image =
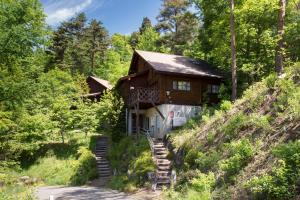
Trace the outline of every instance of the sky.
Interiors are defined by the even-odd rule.
[[[118,33],[125,34],[129,34],[133,32],[138,30],[142,22],[143,17],[147,17],[151,19],[152,23],[155,24],[156,22],[156,17],[159,13],[161,5],[161,0],[41,0],[45,11],[47,15],[46,22],[51,26],[55,28],[61,21],[67,20],[75,16],[76,13],[85,12],[87,16],[88,20],[95,19],[102,21],[104,25],[108,30],[110,34]]]

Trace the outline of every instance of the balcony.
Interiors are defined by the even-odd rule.
[[[130,101],[129,101],[131,106],[134,105],[138,103],[155,104],[159,102],[159,92],[157,88],[158,87],[137,87],[135,88],[131,87],[130,90]]]

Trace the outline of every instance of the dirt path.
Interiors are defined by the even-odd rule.
[[[154,200],[159,199],[160,192],[154,192],[145,190],[141,190],[134,194],[128,194],[114,190],[109,189],[105,188],[91,187],[75,187],[55,186],[49,187],[39,187],[36,193],[38,200],[49,200],[51,195],[53,196],[53,200]]]

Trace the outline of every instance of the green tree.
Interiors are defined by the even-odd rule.
[[[89,64],[91,69],[90,72],[92,73],[94,72],[95,64],[95,59],[96,59],[100,60],[100,64],[103,64],[105,53],[108,47],[109,43],[108,33],[106,29],[105,29],[100,21],[92,20],[89,25],[85,30],[84,36],[87,43],[87,50],[88,56],[90,60]]]
[[[159,33],[154,30],[153,28],[149,27],[144,30],[143,34],[139,35],[138,40],[137,49],[141,50],[150,51],[158,51],[158,43],[160,38]]]
[[[147,17],[144,17],[140,28],[139,29],[139,34],[143,34],[146,30],[146,29],[151,28],[153,28],[151,20]]]
[[[37,0],[28,0],[20,1],[8,0],[6,1],[1,1],[0,4],[0,69],[8,69],[11,73],[18,65],[23,59],[34,54],[35,49],[41,48],[45,43],[46,28],[44,18],[45,20],[45,15],[42,8],[41,3]],[[22,66],[27,67],[23,65],[25,63],[22,63]]]
[[[163,0],[162,8],[159,15],[157,17],[158,23],[155,28],[160,31],[164,36],[162,40],[162,43],[169,47],[171,51],[176,54],[182,54],[185,49],[186,44],[188,44],[193,41],[196,35],[197,35],[198,21],[195,15],[188,11],[189,5],[190,7],[189,1],[185,0]]]

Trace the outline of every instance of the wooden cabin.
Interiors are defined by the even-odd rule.
[[[112,87],[108,81],[103,79],[98,78],[93,76],[88,76],[90,77],[87,77],[86,81],[89,88],[89,93],[85,95],[81,96],[84,98],[87,98],[93,101],[98,101],[100,100],[102,96],[106,89],[107,90],[111,90],[112,88]]]
[[[127,119],[126,119],[128,134],[133,134],[142,130],[149,131],[153,137],[161,138],[169,131],[176,127],[183,125],[189,118],[193,117],[201,112],[201,107],[204,103],[213,104],[219,102],[218,96],[220,85],[222,81],[222,75],[213,69],[209,64],[204,61],[195,60],[184,56],[173,55],[153,52],[142,51],[136,50],[134,53],[128,75],[120,79],[117,84],[117,88],[124,99],[127,109]]]

